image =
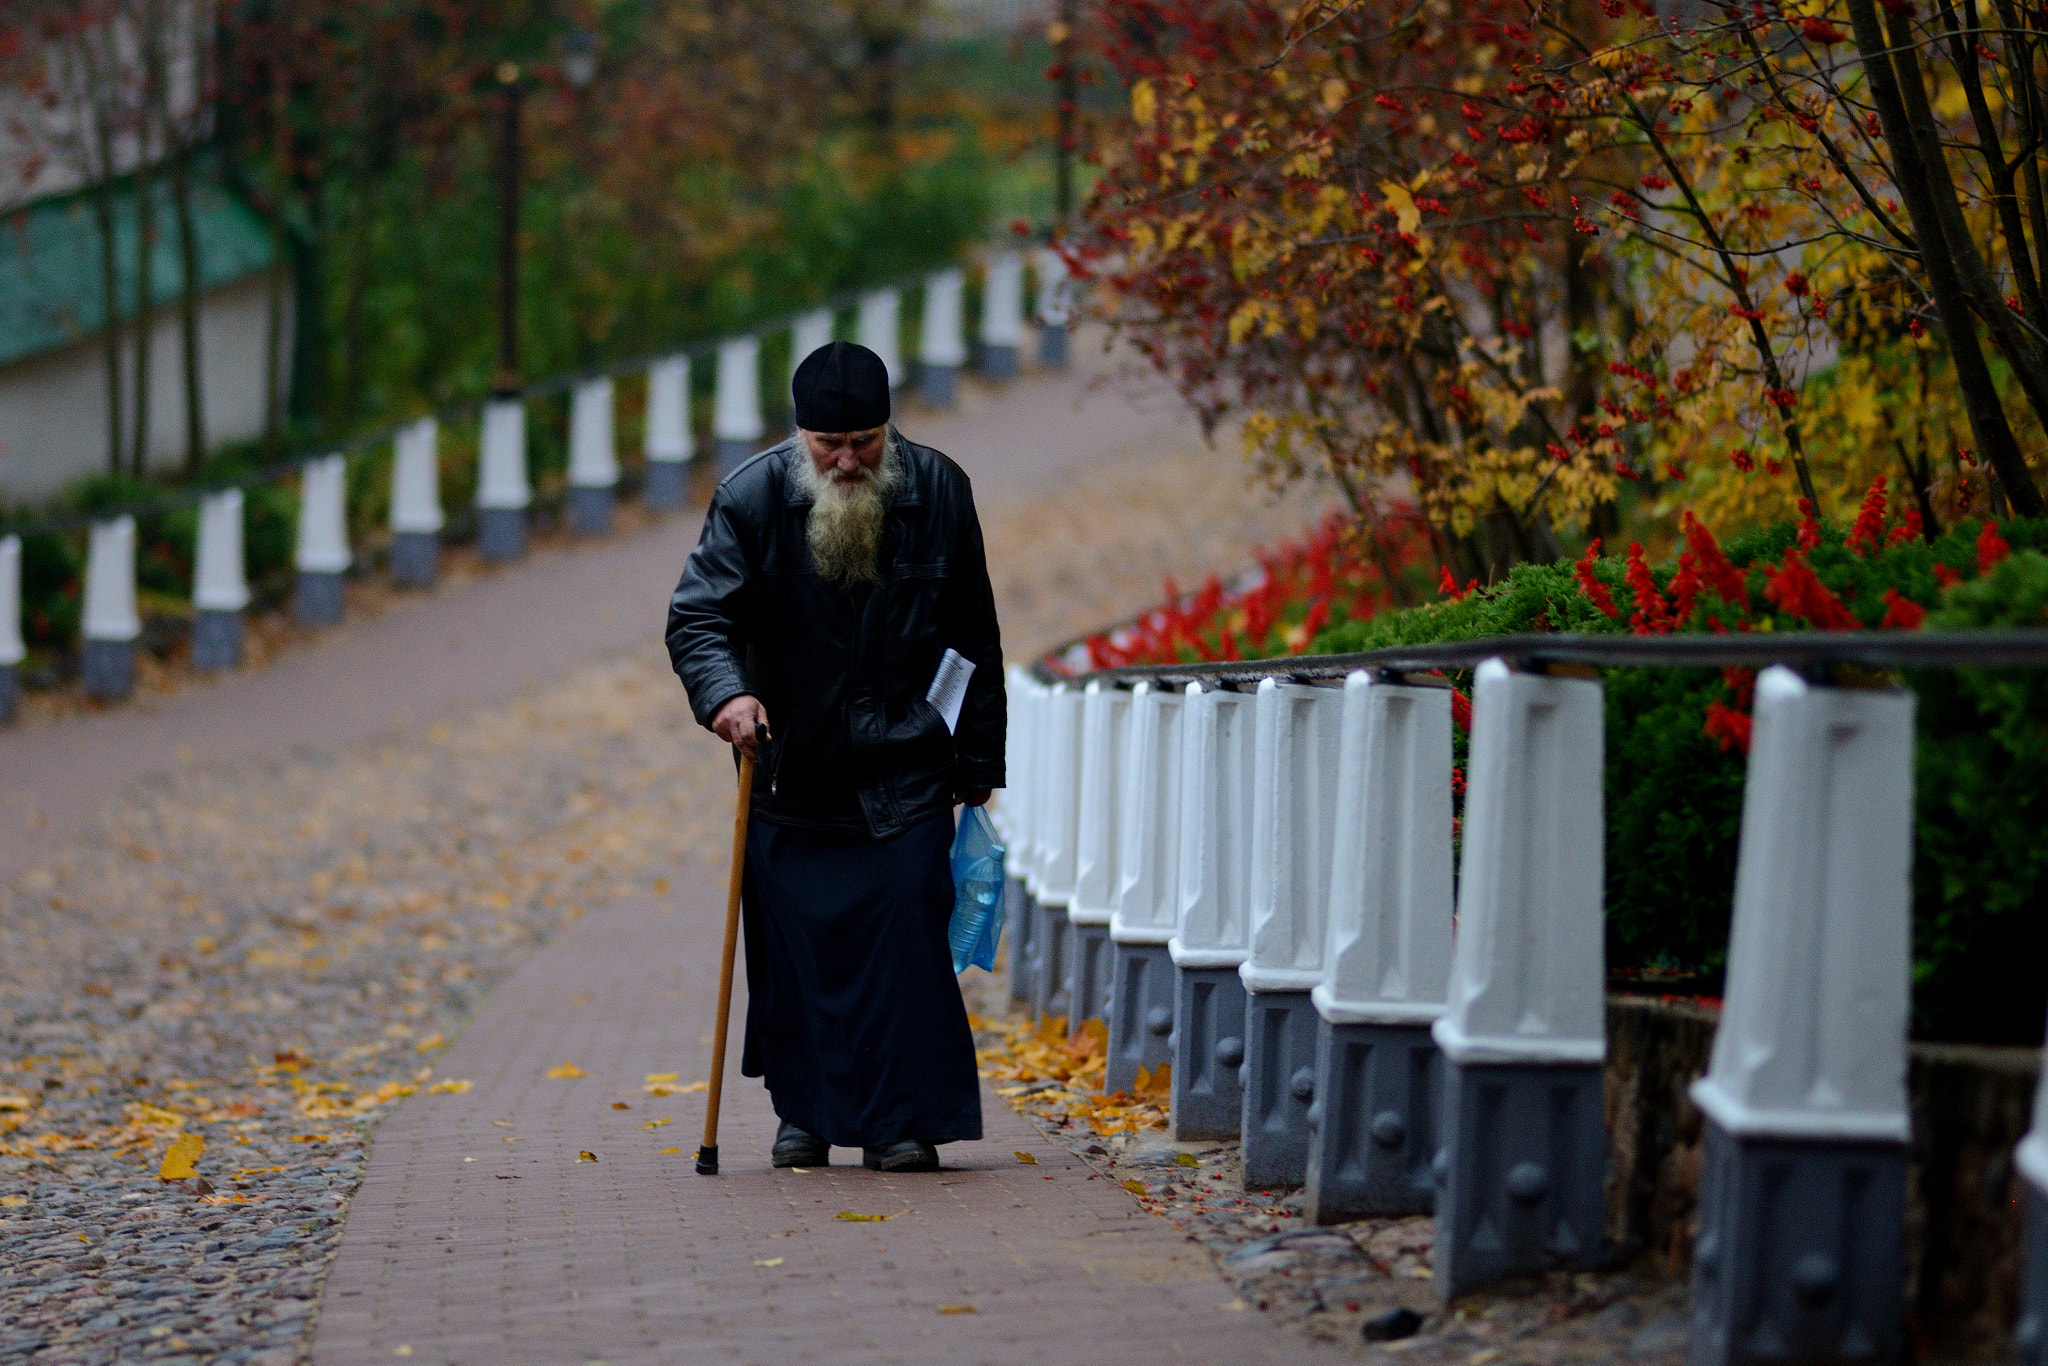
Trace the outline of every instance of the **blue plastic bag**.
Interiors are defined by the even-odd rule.
[[[1004,920],[1004,846],[998,842],[984,807],[972,806],[964,809],[949,856],[957,896],[947,931],[955,973],[963,972],[970,965],[992,971]]]

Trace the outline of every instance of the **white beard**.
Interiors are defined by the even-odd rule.
[[[881,464],[858,481],[844,481],[819,475],[807,443],[800,440],[794,471],[798,487],[812,496],[813,504],[807,523],[807,540],[813,561],[823,579],[844,587],[876,580],[879,544],[890,496],[903,475],[897,435],[892,427],[886,436]]]

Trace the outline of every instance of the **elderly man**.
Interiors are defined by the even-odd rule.
[[[867,348],[836,341],[806,357],[792,381],[797,435],[742,465],[720,484],[671,603],[666,643],[697,720],[758,761],[742,891],[749,996],[742,1073],[764,1077],[781,1124],[771,1155],[776,1167],[824,1165],[830,1145],[863,1147],[866,1167],[889,1171],[936,1170],[938,1144],[982,1135],[974,1048],[945,936],[954,895],[948,860],[955,804],[980,805],[1004,782],[1005,705],[998,626],[968,477],[943,453],[904,441],[891,424],[885,365]]]

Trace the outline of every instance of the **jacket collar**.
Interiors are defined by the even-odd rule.
[[[800,484],[795,474],[795,462],[810,458],[800,436],[793,434],[769,453],[779,464],[784,506],[788,508],[809,507],[814,499]],[[891,494],[888,505],[893,508],[921,506],[923,502],[917,475],[915,452],[920,449],[906,439],[902,439],[904,475]]]

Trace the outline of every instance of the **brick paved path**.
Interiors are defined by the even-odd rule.
[[[775,1121],[760,1083],[738,1077],[738,1030],[734,1036],[718,1178],[696,1176],[692,1160],[702,1121],[702,1093],[655,1098],[643,1092],[647,1073],[703,1077],[714,1005],[723,869],[698,869],[666,903],[628,902],[584,918],[499,989],[438,1065],[437,1076],[472,1081],[467,1094],[414,1099],[380,1127],[326,1290],[314,1352],[316,1366],[392,1361],[471,1364],[701,1361],[1013,1363],[1025,1355],[1054,1362],[1307,1361],[1348,1359],[1236,1309],[1204,1252],[984,1091],[985,1141],[947,1146],[939,1175],[881,1175],[858,1167],[858,1152],[837,1149],[831,1169],[777,1173],[765,1160]],[[585,1074],[570,1080],[545,1075],[567,1061]],[[892,1215],[886,1222],[841,1220],[841,1213]]]

